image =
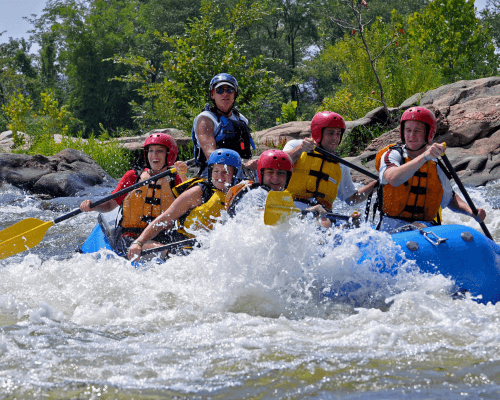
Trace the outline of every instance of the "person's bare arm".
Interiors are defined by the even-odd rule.
[[[216,150],[217,148],[214,136],[214,125],[213,121],[209,118],[205,116],[202,116],[198,118],[196,129],[196,132],[199,144],[207,160],[210,156],[212,152]]]
[[[148,225],[136,240],[142,244],[144,244],[155,237],[160,232],[163,230],[172,228],[175,221],[190,210],[201,204],[202,200],[202,190],[200,186],[196,186],[183,193],[171,204],[169,208],[165,211]],[[130,259],[136,256],[139,256],[142,250],[142,245],[136,243],[131,245],[128,252],[128,258]]]
[[[297,146],[292,149],[286,151],[286,152],[290,157],[292,159],[292,163],[296,162],[303,152],[308,152],[312,151],[315,147],[315,143],[312,138],[305,138],[300,145]]]
[[[424,152],[410,161],[399,166],[388,167],[384,173],[383,177],[390,184],[395,187],[399,186],[410,179],[425,163],[431,159],[435,159],[445,152],[444,146],[438,143],[434,143]]]
[[[345,201],[349,205],[355,205],[360,203],[366,200],[371,193],[372,193],[374,189],[376,184],[378,181],[375,180],[366,185],[359,189]]]
[[[83,201],[80,205],[80,210],[83,212],[98,211],[96,212],[106,213],[111,211],[118,207],[118,204],[115,199],[110,200],[94,208],[90,208],[91,200],[88,200],[88,199]]]
[[[484,221],[486,214],[485,210],[481,208],[477,209],[478,213],[477,216],[473,214],[472,210],[468,204],[456,193],[453,193],[452,199],[448,206],[452,211],[460,213],[471,216],[478,222]]]

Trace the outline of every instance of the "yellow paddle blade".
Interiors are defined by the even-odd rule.
[[[28,218],[16,223],[9,227],[0,231],[0,243],[4,241],[12,238],[24,232],[35,228],[40,225],[46,222],[35,218]]]
[[[276,225],[280,220],[284,219],[288,216],[293,213],[301,213],[300,209],[296,208],[291,194],[286,191],[281,192],[275,191],[270,191],[267,197],[264,215],[264,221],[266,225]]]
[[[24,220],[6,229],[11,232],[17,232],[17,234],[9,239],[3,240],[0,244],[0,259],[4,259],[13,255],[29,249],[37,245],[43,238],[47,230],[54,225],[53,221],[44,222],[33,218]],[[19,232],[19,227],[16,227],[16,225],[27,227],[27,230]],[[25,221],[31,221],[28,223]],[[3,234],[4,231],[0,232]]]

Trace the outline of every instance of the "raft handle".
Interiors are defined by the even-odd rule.
[[[446,242],[449,239],[447,238],[441,238],[437,236],[434,232],[430,231],[429,232],[425,231],[421,228],[419,228],[419,232],[425,237],[425,239],[435,246],[437,246],[442,243]],[[428,236],[432,235],[434,236],[436,240],[434,241]]]

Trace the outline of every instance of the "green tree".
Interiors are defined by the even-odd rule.
[[[29,53],[30,45],[25,39],[18,40],[10,38],[8,43],[0,44],[0,106],[6,106],[17,94],[22,93],[26,96],[32,95],[36,96],[39,91],[38,78],[38,72],[36,69],[34,55]],[[0,129],[5,130],[11,118],[0,108]]]
[[[318,22],[318,28],[320,32],[321,39],[318,45],[321,50],[335,43],[343,38],[345,31],[331,20],[331,17],[348,21],[353,23],[352,14],[347,5],[345,0],[319,0],[314,3],[319,12],[322,17]],[[364,20],[370,24],[378,19],[388,24],[392,18],[392,11],[395,10],[399,14],[406,16],[419,11],[429,3],[429,0],[366,0],[367,6],[362,8],[364,16]],[[360,0],[355,3],[359,6]]]
[[[60,71],[56,61],[57,53],[54,34],[51,32],[47,32],[42,35],[40,57],[40,76],[41,84],[44,89],[50,89],[55,91],[58,86],[58,75]]]
[[[490,28],[490,33],[492,37],[494,43],[497,49],[500,48],[500,0],[487,0],[486,7],[481,11],[482,19],[489,24]]]
[[[227,72],[233,74],[238,80],[240,87],[238,102],[244,109],[244,113],[250,115],[257,113],[265,104],[266,96],[273,91],[273,86],[276,82],[276,78],[263,68],[263,57],[248,60],[239,50],[236,33],[241,26],[251,23],[252,17],[259,13],[259,8],[244,9],[237,5],[226,17],[235,29],[216,28],[220,11],[216,2],[208,0],[202,2],[201,17],[193,19],[186,27],[186,34],[182,36],[171,36],[165,35],[161,38],[172,46],[174,50],[165,52],[165,62],[163,66],[165,77],[152,83],[150,76],[158,72],[144,57],[131,57],[114,59],[121,63],[138,68],[136,73],[117,79],[141,84],[139,91],[146,101],[142,105],[136,104],[138,122],[144,130],[161,126],[168,126],[190,131],[193,119],[197,115],[208,98],[208,87],[210,79],[219,72]]]
[[[94,131],[99,131],[101,122],[106,129],[114,129],[118,127],[133,128],[132,109],[128,102],[137,97],[132,86],[111,80],[114,76],[128,73],[124,66],[104,61],[117,54],[126,54],[134,45],[134,27],[139,3],[135,0],[126,1],[112,0],[97,0],[87,3],[74,0],[49,0],[42,16],[34,22],[35,26],[34,37],[46,50],[45,55],[47,70],[47,79],[53,76],[49,66],[54,65],[53,51],[55,47],[57,54],[57,60],[67,78],[70,93],[68,103],[75,117],[83,121],[86,129],[85,136]],[[46,47],[44,41],[48,41]]]
[[[331,96],[342,86],[341,75],[341,70],[337,65],[329,63],[326,49],[342,40],[346,32],[346,28],[338,25],[335,21],[341,20],[351,25],[359,25],[356,16],[346,0],[333,1],[329,0],[319,0],[312,3],[317,10],[316,22],[320,38],[313,48],[315,52],[305,60],[304,65],[300,72],[300,76],[309,90],[305,94],[309,94],[312,103],[318,105],[327,97]],[[366,0],[366,6],[361,7],[361,0],[353,4],[362,14],[362,19],[367,28],[378,21],[390,24],[393,10],[404,16],[408,15],[420,10],[428,4],[429,0]],[[348,33],[352,32],[351,28]]]
[[[200,16],[201,0],[140,0],[140,5],[137,20],[135,38],[136,45],[130,49],[129,54],[144,57],[155,70],[156,74],[151,74],[152,83],[156,82],[157,77],[163,73],[164,52],[174,50],[168,42],[164,41],[158,33],[165,33],[170,36],[183,35],[185,27],[185,21],[187,21]]]
[[[475,79],[496,74],[498,69],[499,61],[490,35],[488,26],[476,17],[474,2],[465,0],[441,0],[432,2],[420,13],[416,13],[408,19],[408,32],[411,42],[423,52],[430,53],[440,67],[446,84],[462,79]]]
[[[402,25],[398,21],[403,18],[395,13],[393,19],[390,23],[384,23],[379,19],[365,31],[365,40],[373,55],[376,63],[380,84],[377,82],[361,38],[358,34],[346,35],[343,40],[325,50],[319,57],[323,64],[339,69],[342,85],[334,96],[325,98],[322,105],[322,109],[331,109],[339,112],[349,119],[355,119],[359,118],[372,109],[381,105],[379,93],[379,86],[384,88],[385,96],[388,106],[397,106],[407,98],[414,94],[432,89],[438,86],[441,80],[440,69],[429,53],[423,53],[411,43]]]

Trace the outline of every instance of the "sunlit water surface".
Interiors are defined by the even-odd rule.
[[[254,399],[359,399],[446,399],[450,398],[493,399],[500,398],[500,304],[480,305],[470,298],[453,300],[449,294],[455,283],[441,275],[422,275],[411,262],[403,262],[396,277],[379,273],[375,262],[358,263],[360,241],[371,242],[373,250],[390,260],[399,250],[386,234],[364,227],[328,235],[316,229],[313,222],[294,219],[279,227],[265,226],[261,216],[250,213],[219,226],[210,236],[201,236],[202,247],[186,257],[175,257],[162,264],[151,261],[138,268],[108,252],[81,255],[75,251],[95,225],[97,213],[80,214],[49,229],[37,247],[0,261],[0,398],[131,399],[173,398]],[[32,216],[48,222],[76,207],[82,199],[37,200],[6,184],[0,188],[0,229]],[[477,206],[488,210],[486,223],[496,240],[500,241],[499,185],[491,185],[469,192]],[[481,230],[474,221],[444,210],[444,223],[461,223]],[[327,286],[344,291],[336,302],[321,295]],[[337,212],[350,212],[349,207],[338,205]]]

